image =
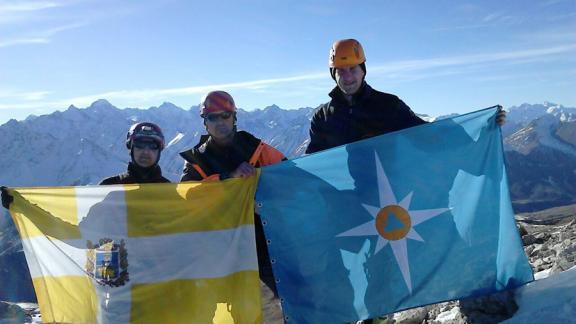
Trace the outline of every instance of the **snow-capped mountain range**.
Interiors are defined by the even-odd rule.
[[[11,120],[0,127],[0,144],[4,150],[0,160],[0,181],[3,185],[16,186],[77,185],[96,184],[105,177],[123,172],[130,158],[125,146],[126,132],[133,123],[140,121],[151,121],[161,125],[166,137],[167,147],[162,153],[161,166],[166,177],[174,181],[178,180],[184,163],[177,153],[194,146],[205,131],[196,106],[187,111],[168,103],[147,109],[118,109],[105,100],[97,100],[89,108],[81,109],[71,106],[63,112],[58,112],[38,117],[30,117],[23,121]],[[250,112],[238,110],[239,128],[248,130],[265,141],[282,150],[288,156],[293,157],[303,154],[312,108],[303,108],[299,110],[283,110],[276,106],[271,106],[264,109]]]
[[[575,120],[576,122],[576,109],[568,109],[561,106],[533,105],[524,104],[511,110],[508,116],[511,122],[504,127],[503,132],[506,137],[506,141],[507,149],[517,151],[526,155],[533,149],[540,144],[568,154],[576,156],[576,134],[570,131]]]
[[[31,116],[23,121],[11,120],[0,127],[0,145],[2,152],[0,159],[0,184],[10,186],[48,186],[96,184],[105,177],[124,172],[130,158],[124,143],[127,129],[134,123],[140,121],[153,121],[163,128],[167,141],[167,148],[162,152],[161,165],[165,176],[174,181],[179,179],[184,161],[177,154],[194,146],[205,131],[197,107],[183,109],[169,103],[147,109],[118,109],[105,100],[98,100],[88,107],[82,109],[72,106],[64,111],[41,116]],[[576,183],[576,109],[546,102],[542,104],[524,104],[509,108],[508,120],[503,129],[508,160],[512,197],[516,207],[523,211],[576,202],[576,186],[569,183]],[[286,154],[290,159],[303,154],[308,143],[308,131],[313,108],[303,108],[296,110],[284,110],[275,105],[253,111],[238,110],[238,128],[249,131]],[[427,120],[441,119],[447,116],[433,117],[422,115]]]

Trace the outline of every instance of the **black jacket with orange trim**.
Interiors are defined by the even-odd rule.
[[[243,162],[248,162],[255,167],[259,167],[274,164],[286,159],[284,155],[276,149],[247,132],[243,131],[239,131],[235,134],[233,143],[225,147],[219,146],[206,135],[201,136],[200,141],[194,148],[180,153],[181,157],[186,160],[181,181],[222,180],[229,178],[231,173]]]

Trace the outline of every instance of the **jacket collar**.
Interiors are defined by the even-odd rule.
[[[161,167],[157,164],[148,168],[144,168],[132,162],[129,162],[128,167],[128,174],[133,177],[137,179],[153,179],[162,177]]]
[[[209,135],[202,135],[198,144],[194,146],[194,148],[181,152],[180,156],[190,163],[194,163],[198,164],[200,158],[196,155],[200,155],[206,152],[206,150],[222,151],[233,148],[238,149],[244,148],[245,146],[252,147],[256,147],[261,141],[255,137],[251,134],[245,131],[237,131],[234,136],[233,144],[228,147],[219,147],[212,142]]]

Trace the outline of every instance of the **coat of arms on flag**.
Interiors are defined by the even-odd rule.
[[[110,239],[101,239],[96,245],[88,239],[86,252],[87,256],[86,271],[95,278],[97,283],[114,287],[121,286],[125,284],[129,279],[127,254],[126,245],[124,240],[117,241]]]

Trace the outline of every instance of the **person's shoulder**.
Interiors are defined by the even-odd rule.
[[[371,88],[370,89],[370,96],[383,100],[385,100],[393,102],[402,102],[402,100],[396,95],[389,93],[388,93]]]
[[[123,174],[119,174],[121,175],[117,175],[109,177],[106,178],[101,181],[100,181],[99,185],[108,185],[123,184]]]
[[[329,101],[321,104],[313,110],[314,114],[315,114],[321,111],[324,111],[329,108],[332,102],[332,100]]]
[[[251,133],[247,131],[243,130],[241,130],[236,132],[237,139],[244,143],[260,144],[259,143],[263,141],[262,140]]]
[[[180,152],[179,153],[180,156],[187,161],[188,161],[193,158],[194,153],[194,149],[190,149]]]
[[[312,111],[312,119],[314,120],[323,119],[326,117],[325,116],[329,115],[329,112],[332,101],[330,101],[320,105]]]
[[[407,112],[412,110],[402,99],[400,99],[397,95],[376,90],[371,88],[370,90],[371,92],[370,97],[373,98],[373,102],[376,102],[380,106],[384,105],[390,108],[395,109],[400,112]]]
[[[194,163],[197,158],[197,155],[205,152],[207,144],[207,142],[210,136],[208,135],[201,135],[199,142],[192,148],[181,152],[178,154],[186,161]]]

